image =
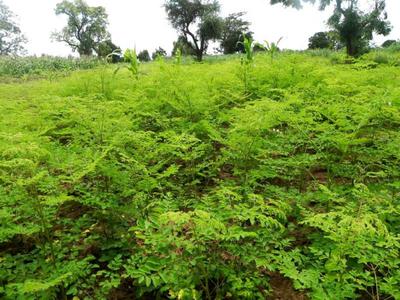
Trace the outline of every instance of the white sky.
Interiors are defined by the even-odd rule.
[[[301,10],[297,10],[290,8],[285,8],[280,5],[270,6],[267,0],[220,0],[222,8],[222,15],[226,16],[230,13],[242,11],[247,11],[246,19],[252,23],[251,29],[255,34],[255,40],[260,41],[266,40],[275,41],[282,37],[281,48],[306,49],[308,44],[308,38],[316,32],[327,30],[325,23],[331,13],[330,8],[321,13],[315,6],[307,5]],[[147,49],[151,51],[160,46],[169,52],[172,47],[172,43],[177,37],[176,31],[171,27],[166,18],[166,14],[163,7],[164,0],[87,0],[90,6],[105,6],[109,17],[109,30],[112,36],[113,42],[124,49],[135,47],[139,50]],[[62,28],[66,19],[54,14],[54,9],[59,0],[2,0],[18,17],[21,28],[29,40],[27,47],[29,54],[39,55],[43,53],[55,55],[67,55],[73,53],[68,47],[61,43],[51,42],[50,37],[51,32]],[[378,44],[387,39],[400,39],[400,0],[387,0],[387,11],[393,27],[392,33],[386,37],[377,37],[374,41]],[[368,0],[360,0],[360,2],[368,2]]]

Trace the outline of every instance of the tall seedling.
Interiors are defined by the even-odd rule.
[[[139,64],[140,64],[139,60],[137,56],[136,49],[128,49],[124,54],[124,58],[128,63],[129,61],[129,66],[127,66],[127,68],[131,73],[134,78],[137,79],[139,78]]]
[[[124,67],[129,70],[132,75],[136,80],[139,79],[139,66],[140,62],[137,56],[136,50],[134,49],[128,49],[123,53],[124,62],[129,63],[129,65],[125,66]],[[120,55],[120,51],[114,51],[107,56],[107,61],[110,61],[110,58],[114,55]],[[114,72],[114,76],[118,73],[121,68],[122,67],[117,67]]]
[[[273,63],[273,61],[276,55],[279,51],[279,43],[281,42],[282,38],[282,37],[275,43],[276,42],[271,42],[265,41],[265,45],[261,45],[261,47],[265,49],[268,54],[269,54],[271,59],[271,63]]]

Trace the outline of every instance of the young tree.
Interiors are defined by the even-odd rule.
[[[7,6],[0,0],[0,55],[17,55],[23,52],[24,50],[23,44],[27,41],[25,37],[21,32],[19,27],[14,20],[15,15],[11,12]]]
[[[369,41],[371,41],[374,33],[382,35],[386,35],[390,33],[391,29],[390,24],[387,19],[387,14],[385,10],[385,0],[371,0],[373,8],[368,12],[361,11],[358,0],[320,0],[320,9],[324,9],[333,2],[335,5],[333,15],[329,18],[328,23],[334,30],[338,32],[341,42],[346,45],[347,54],[351,56],[356,56],[362,53],[368,45]],[[300,0],[271,0],[271,4],[282,3],[288,6],[301,7],[301,3]],[[303,0],[303,2],[315,2],[315,0]]]
[[[244,52],[243,44],[244,38],[244,33],[248,38],[252,38],[252,32],[249,31],[250,22],[243,20],[243,16],[247,13],[243,12],[238,12],[240,13],[235,13],[231,14],[226,18],[224,20],[222,29],[221,40],[220,38],[221,46],[221,51],[225,54],[230,54],[238,52]]]
[[[167,0],[165,4],[165,8],[172,26],[179,32],[180,36],[195,55],[198,61],[202,61],[203,56],[206,52],[210,41],[214,41],[220,38],[222,30],[222,20],[218,15],[220,7],[217,1],[199,0]]]
[[[57,41],[64,42],[70,46],[73,50],[78,52],[82,56],[89,56],[93,55],[93,52],[99,54],[100,50],[100,45],[110,39],[110,35],[107,30],[108,22],[108,16],[104,7],[90,7],[85,1],[80,0],[69,1],[65,0],[56,5],[55,13],[58,15],[66,15],[68,18],[68,24],[59,32],[53,33],[52,37]]]

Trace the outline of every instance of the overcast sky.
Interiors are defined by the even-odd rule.
[[[275,41],[282,37],[281,48],[302,49],[307,48],[308,38],[316,32],[326,30],[326,21],[331,13],[331,9],[321,12],[315,7],[307,5],[301,10],[285,8],[280,5],[270,6],[267,0],[220,0],[223,16],[236,12],[243,11],[247,12],[246,18],[252,23],[251,29],[255,34],[256,41]],[[109,30],[115,43],[124,49],[136,47],[138,50],[147,49],[151,51],[160,46],[169,51],[172,47],[172,42],[177,38],[177,32],[169,25],[163,6],[164,0],[86,0],[90,5],[95,6],[101,5],[105,7],[109,16]],[[51,42],[50,37],[51,32],[62,28],[67,20],[60,16],[55,16],[54,9],[59,0],[2,0],[18,17],[21,28],[29,40],[27,47],[29,54],[38,54],[67,55],[73,53],[70,49],[61,43]],[[387,39],[400,39],[400,0],[387,0],[387,9],[393,30],[389,37],[377,37],[374,41],[378,44]],[[369,0],[359,0],[364,4]]]

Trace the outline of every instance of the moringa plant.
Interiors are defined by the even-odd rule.
[[[279,53],[279,66],[270,64],[269,57],[253,57],[253,43],[248,40],[247,53],[208,64],[166,65],[164,70],[153,64],[148,66],[145,80],[135,80],[125,71],[111,78],[116,65],[74,74],[51,82],[40,80],[25,82],[12,79],[41,70],[45,73],[93,66],[83,61],[49,58],[0,59],[0,299],[111,299],[121,297],[127,299],[240,299],[244,300],[277,298],[276,282],[283,281],[293,299],[368,299],[379,300],[400,299],[400,152],[400,105],[398,85],[398,68],[382,62],[376,69],[360,69],[341,64],[331,65],[331,57],[317,57],[309,53]],[[390,60],[398,60],[397,54],[389,50],[378,50],[362,59],[372,63],[377,55],[388,55]],[[242,71],[247,77],[245,94],[242,81]],[[18,73],[9,73],[19,67]]]

